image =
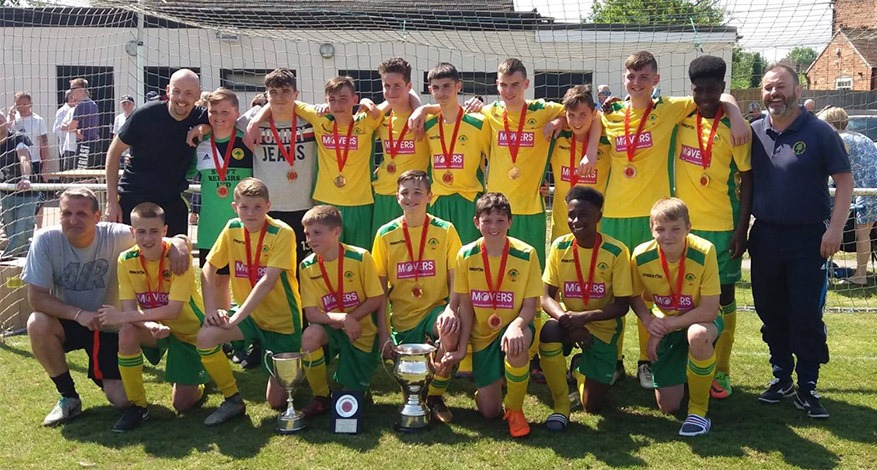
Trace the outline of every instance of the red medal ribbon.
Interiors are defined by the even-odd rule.
[[[146,264],[146,260],[141,250],[139,257],[139,260],[144,273],[147,286],[147,296],[151,305],[154,305],[157,300],[157,294],[161,293],[163,280],[163,276],[165,257],[167,253],[168,247],[162,240],[162,250],[161,257],[159,261],[158,275],[157,290],[152,292],[150,279]]]
[[[576,186],[580,178],[579,173],[575,170],[579,167],[580,156],[577,161],[576,148],[576,136],[573,132],[571,139],[570,154],[570,162],[569,166],[570,170],[570,187]],[[588,143],[588,139],[586,138],[583,143],[583,149],[582,158],[587,151]]]
[[[514,142],[512,142],[509,125],[507,109],[504,109],[503,114],[504,129],[508,140],[508,146],[513,166],[516,165],[521,142],[523,128],[527,112],[528,106],[526,102],[524,103],[519,119],[518,127],[516,132]]]
[[[401,132],[400,132],[398,140],[394,142],[393,133],[393,112],[391,111],[388,121],[389,121],[388,129],[389,139],[389,145],[387,149],[391,160],[394,160],[401,146],[404,137],[409,129],[409,126],[407,120],[406,121]]]
[[[333,134],[335,146],[334,148],[336,156],[336,160],[338,167],[339,174],[342,173],[348,159],[350,147],[350,141],[355,123],[352,121],[348,128],[344,149],[343,158],[340,149],[340,137],[338,131],[337,119],[333,123]]]
[[[219,162],[219,154],[216,145],[215,135],[212,132],[210,137],[213,160],[216,171],[221,181],[225,181],[230,162],[231,156],[234,146],[236,138],[236,131],[233,131],[227,145],[227,147],[223,157],[224,159],[222,163]]]
[[[668,262],[662,249],[659,246],[659,256],[664,274],[671,292],[670,294],[673,310],[679,311],[679,303],[681,296],[682,286],[685,273],[685,261],[687,250],[687,240],[679,263],[675,291],[670,280],[670,276]]]
[[[250,232],[244,229],[245,234],[244,238],[245,242],[245,247],[247,259],[247,272],[251,287],[255,287],[258,280],[258,272],[260,265],[263,241],[268,227],[268,222],[265,221],[260,232],[257,248],[257,252],[255,256],[255,265],[253,265],[251,258],[251,251]]]
[[[630,117],[632,105],[629,105],[626,109],[624,124],[626,148],[628,162],[633,162],[636,149],[645,123],[648,119],[653,108],[653,102],[650,100],[637,128],[633,141],[630,140]]]
[[[344,312],[343,297],[343,268],[344,250],[343,245],[339,243],[338,250],[338,259],[337,280],[338,290],[336,291],[332,288],[327,271],[326,271],[323,259],[321,256],[317,255],[318,262],[324,282],[330,294],[333,294],[336,298],[337,308],[339,312]]]
[[[422,231],[418,251],[418,256],[415,260],[413,253],[413,248],[408,228],[407,221],[403,218],[402,224],[404,237],[408,253],[410,258],[414,264],[414,281],[416,286],[417,284],[420,272],[420,267],[425,247],[430,220],[429,215],[427,215],[422,227]]]
[[[576,270],[577,280],[582,291],[582,299],[586,309],[590,299],[595,272],[596,262],[602,241],[602,237],[598,232],[592,250],[587,284],[585,284],[578,251],[578,244],[576,239],[573,240],[573,248],[574,262]]]
[[[297,122],[297,115],[293,114],[291,127],[290,131],[291,137],[288,150],[283,144],[278,133],[273,116],[269,117],[270,128],[276,144],[280,152],[291,167],[294,167],[295,159],[293,149],[295,143],[298,139]],[[337,147],[337,136],[336,138],[336,149]]]
[[[708,141],[705,148],[702,139],[703,135],[702,120],[702,116],[699,110],[697,110],[696,121],[696,128],[703,169],[706,170],[710,165],[711,161],[713,141],[717,132],[720,121],[724,114],[723,108],[719,107],[714,119],[709,135]]]
[[[463,108],[459,107],[458,113],[455,122],[449,149],[446,146],[445,142],[444,123],[442,114],[440,112],[437,119],[439,119],[438,124],[440,137],[440,141],[444,158],[444,169],[450,169],[453,154],[464,112]]]
[[[486,281],[492,298],[493,310],[497,311],[497,297],[501,287],[504,278],[505,270],[509,254],[510,243],[508,237],[506,239],[502,254],[497,282],[496,289],[493,288],[493,282],[486,245],[483,239],[480,247],[482,256]]]

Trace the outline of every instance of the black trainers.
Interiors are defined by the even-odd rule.
[[[790,380],[782,381],[775,377],[770,383],[766,391],[761,394],[758,399],[764,403],[773,404],[780,403],[784,398],[788,398],[795,394],[795,390],[794,383]]]
[[[829,412],[820,404],[820,395],[814,390],[804,391],[806,390],[799,390],[795,396],[794,403],[795,407],[806,412],[808,417],[812,419],[825,419],[829,418]]]
[[[129,406],[124,410],[121,418],[116,422],[112,428],[113,432],[126,432],[136,429],[140,424],[149,419],[150,416],[148,408],[140,407],[130,403]]]

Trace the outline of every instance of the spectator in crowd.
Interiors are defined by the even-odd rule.
[[[838,132],[848,153],[855,188],[877,188],[877,148],[867,136],[846,129],[848,122],[848,114],[843,108],[835,107],[830,107],[818,113],[818,118],[831,124]],[[855,226],[857,262],[856,273],[845,281],[857,285],[867,285],[867,264],[871,256],[871,230],[877,220],[877,197],[869,196],[855,196],[855,213],[856,217]]]
[[[839,250],[853,187],[850,165],[843,143],[831,127],[797,105],[802,89],[796,72],[786,65],[774,65],[767,69],[762,79],[762,99],[769,116],[753,123],[752,163],[754,180],[753,211],[756,221],[750,233],[749,247],[753,298],[757,313],[763,322],[762,337],[769,347],[774,378],[759,398],[760,402],[774,404],[793,396],[795,406],[814,419],[826,419],[829,415],[816,391],[820,365],[829,361],[826,328],[822,318],[827,277],[824,261]],[[832,211],[827,182],[830,175],[836,184],[835,203]],[[796,394],[792,373],[797,372],[798,389]]]
[[[602,84],[598,86],[597,93],[597,108],[601,108],[606,100],[611,97],[612,93],[608,84]]]
[[[87,80],[83,78],[76,78],[70,81],[70,89],[76,102],[72,118],[67,129],[71,131],[76,131],[78,144],[77,151],[77,168],[89,168],[101,166],[102,159],[97,154],[100,137],[99,130],[99,118],[97,104],[90,97]]]
[[[267,104],[267,96],[263,93],[259,93],[251,100],[250,105],[250,109],[243,114],[243,117],[247,123],[258,113],[261,108]]]
[[[816,104],[814,100],[812,99],[808,99],[804,101],[803,105],[806,111],[812,114],[814,113]]]
[[[48,131],[45,119],[32,111],[32,98],[29,92],[23,91],[15,94],[15,102],[14,111],[10,113],[10,122],[11,128],[27,136],[30,141],[29,154],[32,165],[33,182],[41,182],[44,162],[48,162],[50,158],[48,140]],[[42,204],[44,200],[43,193],[38,193],[40,202],[37,209],[36,224],[38,228],[42,226]]]
[[[76,152],[77,148],[76,131],[69,131],[69,126],[75,106],[75,100],[71,91],[67,90],[65,93],[65,103],[57,110],[53,127],[53,133],[58,137],[59,165],[59,171],[65,171],[75,169],[76,165]]]
[[[135,108],[135,103],[134,98],[130,95],[123,95],[120,101],[120,106],[123,111],[114,118],[113,132],[112,132],[114,139],[117,134],[118,135],[122,127]],[[122,154],[121,166],[124,168],[127,158],[130,154],[130,149],[126,149]]]
[[[160,101],[161,97],[159,92],[152,90],[154,91],[149,91],[145,96],[145,102]]]
[[[750,124],[764,117],[759,103],[753,100],[748,106],[748,112],[745,118]]]
[[[5,116],[0,113],[0,173],[0,182],[16,184],[16,191],[1,192],[0,202],[5,233],[8,239],[8,244],[1,257],[5,259],[18,256],[24,256],[27,252],[29,241],[33,233],[37,203],[37,195],[30,191],[32,168],[28,152],[31,142],[26,135],[14,131],[10,132]]]

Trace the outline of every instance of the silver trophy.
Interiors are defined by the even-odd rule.
[[[281,434],[290,434],[305,429],[304,414],[300,411],[295,410],[293,403],[293,396],[296,389],[304,377],[303,357],[301,353],[288,352],[275,354],[268,350],[265,355],[266,367],[269,357],[273,363],[273,368],[268,367],[271,374],[284,388],[288,394],[287,402],[289,407],[279,415],[276,431]]]
[[[433,355],[437,348],[428,344],[403,344],[393,347],[393,358],[394,362],[393,375],[402,388],[403,395],[405,402],[400,408],[396,429],[403,432],[411,432],[421,430],[429,424],[430,410],[424,403],[424,396],[434,375]]]

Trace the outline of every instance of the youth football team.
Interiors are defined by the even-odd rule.
[[[639,384],[654,391],[658,408],[671,414],[681,408],[686,383],[689,389],[688,414],[678,434],[692,437],[709,432],[708,403],[732,394],[729,362],[735,327],[734,281],[739,280],[751,199],[749,128],[725,87],[726,63],[718,57],[700,56],[689,65],[692,97],[652,97],[660,78],[655,57],[646,51],[632,54],[623,65],[627,98],[596,107],[589,85],[571,86],[560,103],[525,99],[530,83],[522,61],[508,58],[498,66],[498,102],[460,104],[461,78],[453,64],[441,63],[428,72],[428,87],[435,104],[422,106],[412,89],[410,64],[396,57],[379,65],[386,102],[359,101],[350,77],[334,77],[325,85],[327,107],[300,103],[294,75],[282,67],[265,76],[268,105],[240,122],[237,96],[221,87],[207,98],[211,131],[198,148],[195,163],[211,203],[203,205],[197,243],[202,253],[201,294],[190,271],[178,277],[164,268],[168,253],[163,208],[148,202],[135,207],[130,217],[137,245],[119,257],[120,307],[101,310],[102,323],[121,326],[118,362],[130,405],[113,430],[130,431],[150,417],[143,381],[143,357],[154,363],[167,351],[167,380],[173,384],[174,407],[185,411],[203,399],[204,386],[211,378],[226,399],[204,422],[215,425],[247,412],[221,345],[258,342],[264,352],[305,352],[305,377],[314,397],[302,411],[310,417],[329,412],[328,365],[334,361],[334,380],[342,390],[368,391],[375,369],[392,344],[434,342],[440,346],[426,400],[435,419],[446,424],[454,418],[443,397],[459,365],[470,356],[476,407],[485,418],[504,417],[514,438],[531,433],[523,405],[536,353],[553,400],[553,411],[543,424],[551,431],[565,431],[572,411],[567,376],[576,381],[576,397],[588,413],[599,413],[615,381],[624,376],[621,353],[626,312],[633,310],[639,325]],[[316,205],[305,211],[270,198],[301,182]],[[547,244],[543,182],[550,164],[555,184],[551,243]],[[259,179],[258,155],[269,150],[285,168]],[[275,409],[285,406],[286,393],[267,373],[266,400]],[[295,161],[309,133],[316,158]],[[567,355],[580,348],[568,367]]]

